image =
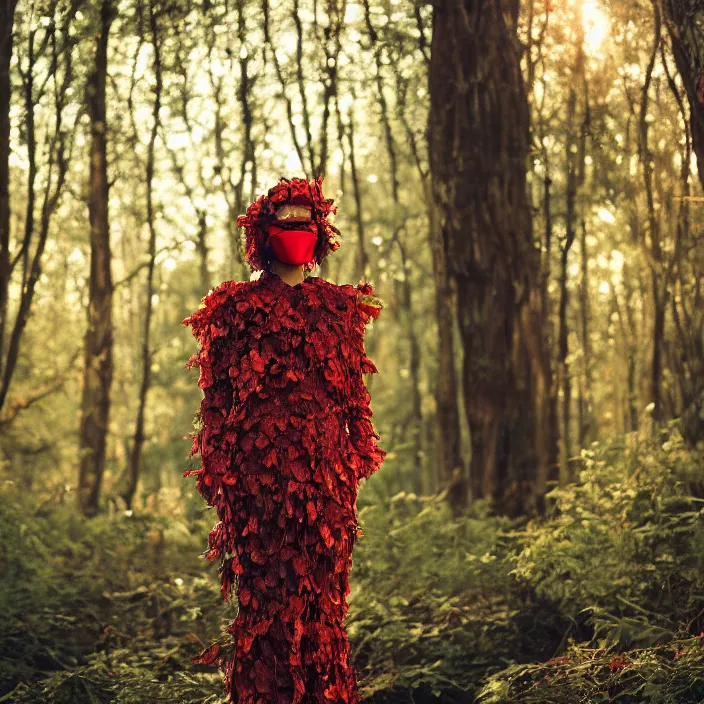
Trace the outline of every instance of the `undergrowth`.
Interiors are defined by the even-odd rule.
[[[403,493],[388,498],[374,478],[362,489],[359,516],[364,532],[354,551],[347,627],[363,700],[378,702],[565,704],[600,702],[686,704],[704,701],[704,464],[702,452],[686,449],[674,424],[666,429],[618,438],[584,452],[575,483],[549,491],[546,516],[517,526],[477,501],[466,516],[455,520],[442,500]],[[60,497],[45,497],[40,506],[30,504],[12,482],[5,482],[0,497],[0,701],[24,704],[43,702],[79,703],[220,702],[223,694],[221,678],[213,669],[194,665],[190,659],[212,641],[223,640],[237,606],[222,603],[216,565],[199,558],[214,518],[210,511],[188,520],[181,509],[140,516],[119,512],[85,521]]]

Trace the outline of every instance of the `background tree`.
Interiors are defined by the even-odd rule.
[[[91,241],[90,293],[88,307],[88,321],[85,339],[85,364],[81,413],[79,475],[77,491],[80,508],[88,516],[98,512],[104,471],[113,375],[113,331],[112,316],[113,292],[108,198],[106,85],[108,78],[108,45],[110,28],[115,16],[115,9],[111,0],[103,0],[100,7],[100,15],[96,40],[93,72],[87,86],[89,111],[91,123],[89,202]]]
[[[429,137],[435,196],[441,205],[442,230],[453,280],[457,287],[457,312],[464,354],[463,394],[472,442],[470,473],[475,496],[505,500],[511,492],[517,508],[526,500],[524,483],[531,482],[538,497],[544,490],[548,472],[548,429],[544,418],[550,387],[547,352],[542,336],[541,297],[539,287],[539,254],[533,242],[530,212],[527,201],[525,167],[528,151],[528,104],[519,62],[516,7],[500,3],[468,2],[435,6],[430,71],[431,109]]]
[[[17,4],[16,0],[5,0],[0,6],[0,351],[3,345],[10,279],[10,231],[9,161],[10,151],[10,105],[12,88],[10,72],[13,44],[14,15]]]

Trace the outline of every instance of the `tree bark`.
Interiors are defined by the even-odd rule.
[[[591,360],[591,345],[589,335],[589,319],[590,311],[588,298],[589,294],[588,254],[586,228],[586,223],[583,218],[581,225],[580,245],[581,263],[580,302],[580,333],[582,348],[582,372],[579,389],[579,448],[585,448],[591,437],[592,422],[591,411],[592,387]]]
[[[153,120],[148,149],[146,173],[147,222],[149,230],[149,243],[144,325],[142,340],[142,380],[140,386],[138,408],[131,454],[129,464],[128,480],[122,496],[128,508],[131,508],[139,479],[143,447],[145,438],[144,426],[147,397],[151,382],[152,351],[151,346],[151,322],[153,310],[154,278],[156,259],[156,233],[153,198],[153,181],[155,166],[155,146],[159,125],[159,114],[161,105],[162,83],[161,55],[157,20],[153,0],[149,1],[149,21],[154,54],[155,96],[153,111]]]
[[[13,35],[14,17],[17,0],[0,0],[0,373],[2,369],[2,363],[10,278],[11,274],[10,257],[10,214],[9,177],[10,134],[10,111],[12,88],[10,74],[10,68],[13,46]]]
[[[663,258],[660,237],[660,224],[655,207],[653,188],[653,156],[650,150],[648,141],[649,133],[647,118],[649,99],[649,94],[655,62],[661,38],[661,18],[658,0],[653,0],[654,22],[653,43],[643,85],[639,116],[638,152],[643,171],[643,176],[647,202],[650,259],[649,263],[651,275],[654,319],[651,354],[650,401],[654,404],[653,417],[656,422],[662,422],[665,416],[662,401],[662,350],[666,310],[667,284],[663,276]]]
[[[523,512],[533,498],[539,507],[547,479],[551,451],[550,374],[540,287],[540,254],[533,241],[531,217],[526,195],[526,170],[529,136],[528,102],[520,66],[516,3],[505,0],[458,0],[435,5],[430,72],[430,161],[450,275],[457,286],[457,313],[464,355],[462,388],[472,443],[471,476],[475,496],[494,499],[503,511]]]
[[[64,17],[60,27],[53,23],[46,28],[40,41],[36,42],[37,29],[30,31],[27,44],[27,70],[18,69],[22,75],[25,106],[25,127],[29,167],[27,171],[27,199],[24,233],[20,246],[9,264],[8,277],[12,277],[15,266],[21,262],[20,293],[17,314],[6,347],[0,390],[0,408],[4,408],[18,361],[23,334],[29,320],[37,284],[41,276],[43,258],[49,234],[51,219],[59,203],[67,174],[74,130],[64,129],[63,112],[67,101],[68,89],[73,80],[72,63],[73,44],[69,37],[68,28],[77,9],[75,5]],[[38,145],[37,141],[33,106],[40,101],[49,80],[39,82],[39,88],[35,89],[35,67],[42,58],[49,58],[51,76],[57,96],[54,102],[55,114],[53,130],[45,132],[43,145]],[[47,155],[40,213],[39,228],[35,224],[35,207],[37,200],[37,153]],[[61,57],[63,57],[63,79],[59,82]],[[31,246],[34,238],[38,239],[32,253]],[[64,43],[57,42],[57,37],[64,38]],[[9,321],[5,319],[5,327],[9,329]],[[47,57],[47,48],[52,54]]]
[[[560,485],[565,485],[570,481],[568,461],[570,453],[570,421],[571,399],[571,384],[570,369],[567,361],[568,351],[568,337],[569,331],[567,319],[567,310],[569,298],[567,265],[569,253],[575,238],[574,228],[570,229],[568,225],[567,238],[561,249],[559,285],[560,284],[558,352],[557,364],[558,384],[562,391],[560,422],[561,427],[559,451],[560,467],[559,473]]]
[[[681,0],[662,0],[663,19],[669,33],[675,63],[685,88],[690,110],[690,126],[693,149],[697,158],[699,182],[704,189],[704,87],[702,79],[704,72],[695,58],[697,47],[704,39],[696,21],[696,10]],[[699,10],[698,14],[700,19],[703,11]]]
[[[108,195],[109,187],[107,175],[106,140],[107,133],[106,106],[107,55],[109,32],[114,16],[114,10],[111,0],[102,0],[99,31],[96,42],[94,68],[87,87],[92,136],[90,149],[89,192],[89,217],[91,233],[91,260],[88,317],[85,341],[85,362],[80,431],[80,462],[78,488],[79,507],[86,517],[98,514],[105,463],[105,454],[110,408],[110,394],[113,372],[112,284],[108,210]]]
[[[399,251],[403,279],[398,283],[404,316],[402,320],[407,333],[408,351],[410,406],[405,415],[401,432],[402,442],[406,442],[408,433],[410,432],[414,464],[418,467],[422,467],[422,429],[423,425],[422,402],[420,387],[421,355],[421,347],[419,343],[414,321],[412,293],[411,270],[407,251],[400,235],[404,228],[400,226],[395,229],[392,239]],[[413,477],[417,483],[413,490],[422,491],[422,477],[417,474]]]
[[[459,491],[450,494],[449,505],[455,513],[467,506],[471,496],[470,483],[465,475],[467,466],[463,456],[458,397],[458,383],[454,355],[454,332],[453,323],[455,304],[449,278],[449,270],[445,240],[439,221],[436,187],[441,187],[435,183],[426,182],[426,202],[430,222],[429,237],[431,245],[435,294],[435,308],[438,330],[438,379],[435,397],[437,409],[437,437],[438,459],[442,483],[446,485],[460,481]]]
[[[567,108],[567,134],[565,155],[567,168],[566,209],[565,227],[566,235],[561,250],[558,355],[557,365],[560,389],[562,389],[562,401],[560,445],[560,464],[559,479],[562,486],[571,481],[569,462],[571,451],[571,421],[572,371],[568,362],[569,346],[569,325],[567,320],[569,303],[568,272],[568,264],[569,254],[576,240],[576,233],[579,205],[578,201],[579,189],[583,186],[585,175],[586,143],[590,120],[590,111],[586,88],[584,65],[583,37],[582,32],[578,30],[578,42]],[[573,126],[577,116],[577,92],[575,86],[583,86],[584,102],[584,112],[580,130],[576,133]]]
[[[677,263],[670,302],[671,313],[680,347],[676,372],[681,394],[681,406],[677,413],[686,413],[695,399],[704,389],[704,318],[699,300],[702,265],[701,257],[682,256]],[[700,91],[687,92],[688,107],[670,71],[664,47],[661,43],[661,61],[666,73],[667,81],[686,126],[684,143],[682,148],[680,172],[681,192],[684,199],[679,202],[676,230],[677,241],[686,248],[693,244],[692,239],[689,204],[687,200],[691,195],[690,181],[693,121],[704,122],[704,81],[700,78],[695,84],[693,67],[681,60],[685,58],[682,45],[687,47],[693,32],[698,45],[704,38],[693,22],[688,28],[689,32],[683,27],[675,29],[668,14],[673,17],[674,8],[665,3],[665,22],[675,34],[673,38],[673,53],[680,55],[681,79]],[[698,154],[699,174],[700,180],[704,171],[704,158],[700,159]],[[704,157],[704,144],[699,153]],[[693,284],[691,295],[686,291]]]
[[[435,463],[428,461],[429,452],[425,452],[422,467],[422,493],[429,493],[442,485],[447,487],[458,475],[462,483],[457,494],[457,505],[452,505],[450,498],[451,508],[458,510],[467,505],[471,497],[466,472],[466,464],[462,455],[460,423],[454,355],[453,329],[454,305],[448,279],[447,255],[438,219],[438,209],[433,192],[433,184],[428,168],[424,165],[417,137],[406,115],[406,102],[407,84],[398,71],[396,75],[397,87],[397,115],[404,128],[407,140],[422,184],[425,207],[428,219],[428,241],[432,251],[431,255],[438,336],[438,363],[437,384],[431,391],[436,401],[437,408],[435,424],[424,423],[423,446],[430,448],[433,437],[433,429],[437,429],[435,446],[438,459]],[[422,25],[417,17],[421,31],[420,52],[425,56]],[[448,491],[449,498],[454,495]]]

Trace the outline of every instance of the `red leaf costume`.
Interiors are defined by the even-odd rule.
[[[344,624],[353,547],[358,535],[356,503],[359,480],[368,477],[380,467],[385,455],[371,421],[370,398],[362,374],[378,371],[364,350],[365,324],[381,310],[364,299],[374,292],[370,283],[340,286],[313,276],[293,286],[266,269],[258,280],[243,282],[225,281],[203,299],[204,306],[184,320],[200,343],[200,350],[185,365],[200,367],[199,387],[205,392],[200,409],[201,429],[195,434],[190,456],[200,453],[201,467],[184,474],[197,474],[196,487],[220,517],[209,536],[207,558],[221,560],[222,596],[228,601],[235,585],[240,610],[229,630],[233,637],[230,648],[204,651],[196,662],[217,662],[223,670],[229,701],[240,704],[357,703],[357,681]]]

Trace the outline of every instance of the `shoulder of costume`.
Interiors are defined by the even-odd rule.
[[[376,319],[379,315],[383,307],[381,300],[376,295],[373,285],[368,282],[361,282],[355,286],[357,300],[357,304],[365,324],[367,323],[370,318]]]
[[[372,284],[368,282],[361,282],[356,285],[348,284],[344,284],[337,287],[343,295],[354,300],[363,324],[366,324],[371,318],[376,319],[381,311],[383,307],[382,301],[376,296],[374,288]]]
[[[257,280],[252,281],[225,281],[209,291],[201,300],[200,307],[188,317],[181,321],[181,325],[192,325],[194,334],[199,330],[211,324],[216,324],[229,311],[236,310],[237,304],[246,301],[256,286]]]

